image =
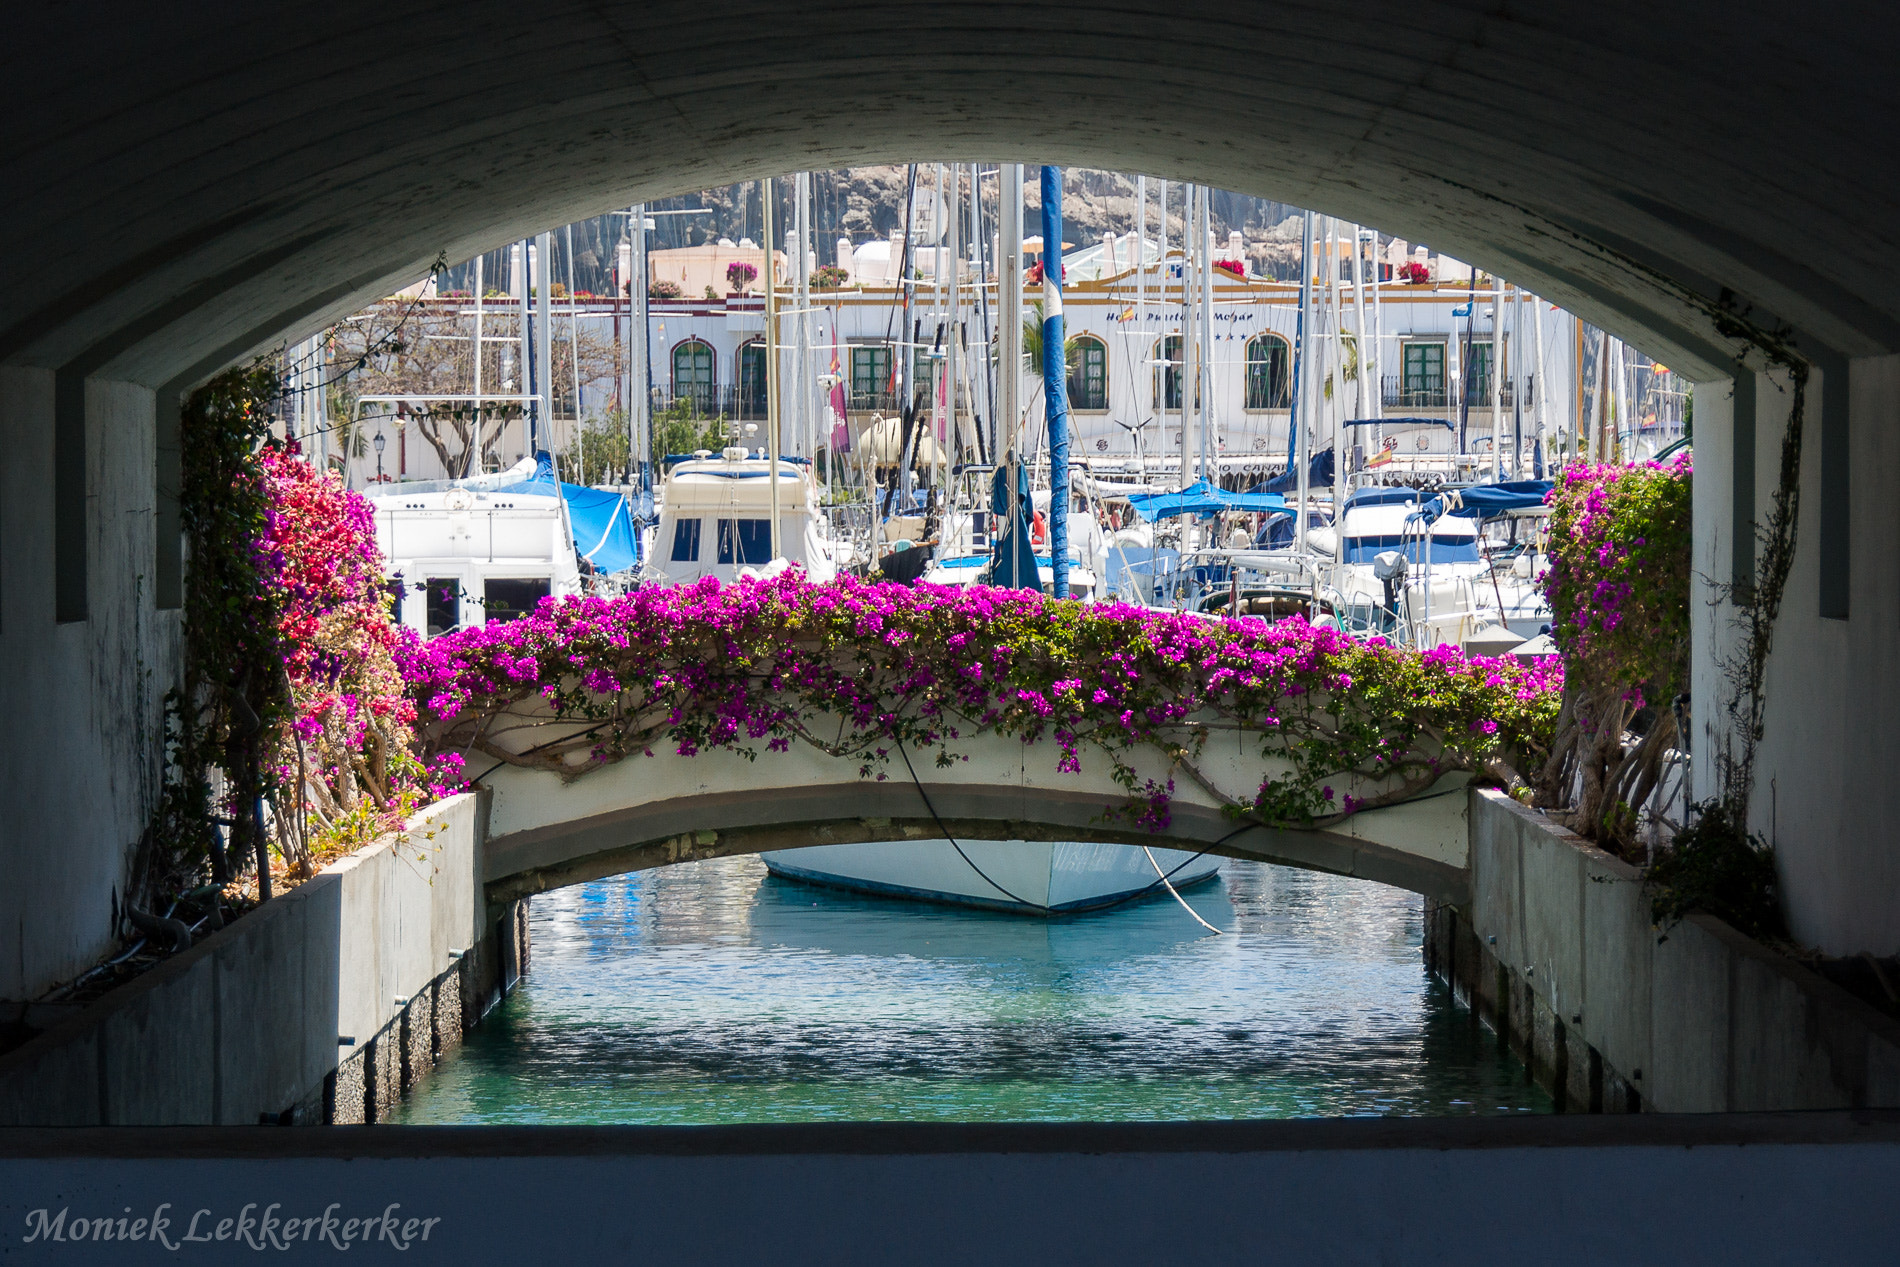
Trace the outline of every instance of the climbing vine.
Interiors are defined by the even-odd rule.
[[[403,652],[426,750],[447,757],[468,754],[573,778],[669,744],[684,756],[711,749],[783,751],[798,742],[859,763],[862,775],[882,779],[897,747],[954,763],[959,742],[987,733],[1053,743],[1057,770],[1078,771],[1085,760],[1100,760],[1130,796],[1120,812],[1156,831],[1166,825],[1177,777],[1197,782],[1237,817],[1285,827],[1327,826],[1354,812],[1414,797],[1447,772],[1463,770],[1514,787],[1518,761],[1543,758],[1557,710],[1560,673],[1507,660],[1466,659],[1449,647],[1421,654],[1292,621],[1210,621],[1116,605],[1081,606],[1015,590],[871,584],[847,578],[821,586],[793,572],[772,580],[644,590],[616,599],[545,600],[532,616],[443,636]],[[1238,731],[1254,740],[1268,776],[1246,793],[1223,792],[1201,766],[1209,737]],[[1143,776],[1134,759],[1143,751],[1165,757],[1165,777]]]
[[[262,363],[214,378],[182,404],[179,442],[191,459],[183,464],[179,500],[188,553],[183,602],[184,658],[182,681],[167,697],[167,780],[135,864],[131,893],[138,899],[190,888],[207,873],[220,888],[268,856],[258,805],[275,790],[270,750],[292,711],[276,624],[282,601],[261,546],[271,518],[271,495],[255,456],[269,429],[268,402],[276,395],[276,373]]]

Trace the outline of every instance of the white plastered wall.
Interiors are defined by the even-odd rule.
[[[114,944],[114,895],[122,895],[127,863],[158,789],[162,697],[177,676],[178,612],[156,610],[154,592],[155,420],[153,392],[133,384],[92,379],[87,391],[88,620],[62,624],[54,620],[53,438],[54,376],[50,370],[0,366],[0,619],[0,701],[9,731],[0,780],[0,1000],[31,999],[89,966]]]
[[[1900,498],[1891,489],[1900,465],[1900,357],[1853,361],[1849,419],[1850,555],[1848,619],[1823,619],[1820,613],[1822,414],[1826,375],[1814,370],[1806,401],[1795,561],[1787,583],[1766,678],[1765,733],[1757,758],[1750,827],[1775,845],[1790,929],[1796,940],[1836,955],[1900,953],[1900,724],[1900,647]],[[1722,667],[1740,645],[1731,607],[1717,592],[1732,574],[1733,385],[1719,382],[1696,388],[1696,601],[1692,611],[1696,796],[1707,799],[1718,791],[1714,754],[1728,738],[1725,702],[1733,695]],[[1784,376],[1756,375],[1755,517],[1765,522],[1775,488],[1792,397]]]

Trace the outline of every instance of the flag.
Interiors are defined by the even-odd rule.
[[[1393,457],[1393,450],[1389,448],[1381,448],[1378,453],[1369,459],[1366,464],[1367,468],[1377,467],[1389,463]]]
[[[847,419],[847,401],[838,343],[838,311],[833,309],[832,348],[829,371],[834,380],[830,395],[830,405],[834,418],[831,434],[831,447],[840,454],[851,450],[851,439]]]

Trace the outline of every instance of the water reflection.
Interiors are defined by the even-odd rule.
[[[755,859],[725,859],[618,878],[535,899],[533,971],[528,983],[401,1110],[413,1122],[707,1122],[865,1119],[1022,1120],[1231,1118],[1325,1114],[1547,1111],[1548,1101],[1421,969],[1418,899],[1370,884],[1255,864],[1229,863],[1220,881],[1185,896],[1223,935],[1208,934],[1166,897],[1098,915],[1041,920],[838,893],[770,877]]]

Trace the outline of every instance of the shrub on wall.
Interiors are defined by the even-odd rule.
[[[185,663],[181,686],[167,700],[167,767],[161,798],[135,858],[130,897],[137,902],[191,890],[207,877],[220,890],[251,868],[266,871],[273,846],[296,879],[326,857],[396,827],[440,786],[414,757],[411,707],[394,656],[405,634],[393,623],[368,501],[270,441],[269,425],[279,383],[267,364],[223,374],[192,395],[181,410],[181,442],[192,458],[185,464],[179,502],[188,543],[184,614]]]
[[[1572,806],[1572,825],[1583,836],[1621,849],[1633,844],[1634,812],[1657,786],[1664,754],[1678,736],[1673,701],[1688,685],[1692,463],[1687,451],[1670,463],[1629,466],[1574,464],[1560,471],[1551,494],[1550,565],[1542,583],[1554,615],[1553,634],[1565,662],[1565,697],[1551,756],[1539,780],[1539,801],[1547,807]],[[1648,725],[1641,742],[1630,749],[1624,740],[1626,730],[1639,715]]]
[[[338,474],[318,472],[292,451],[268,447],[257,456],[271,510],[258,549],[267,566],[267,585],[276,595],[276,632],[291,701],[291,721],[276,734],[275,768],[280,835],[287,838],[286,857],[297,871],[396,829],[428,799],[441,791],[414,756],[413,709],[396,663],[397,650],[415,635],[395,624],[368,499],[344,487]]]

